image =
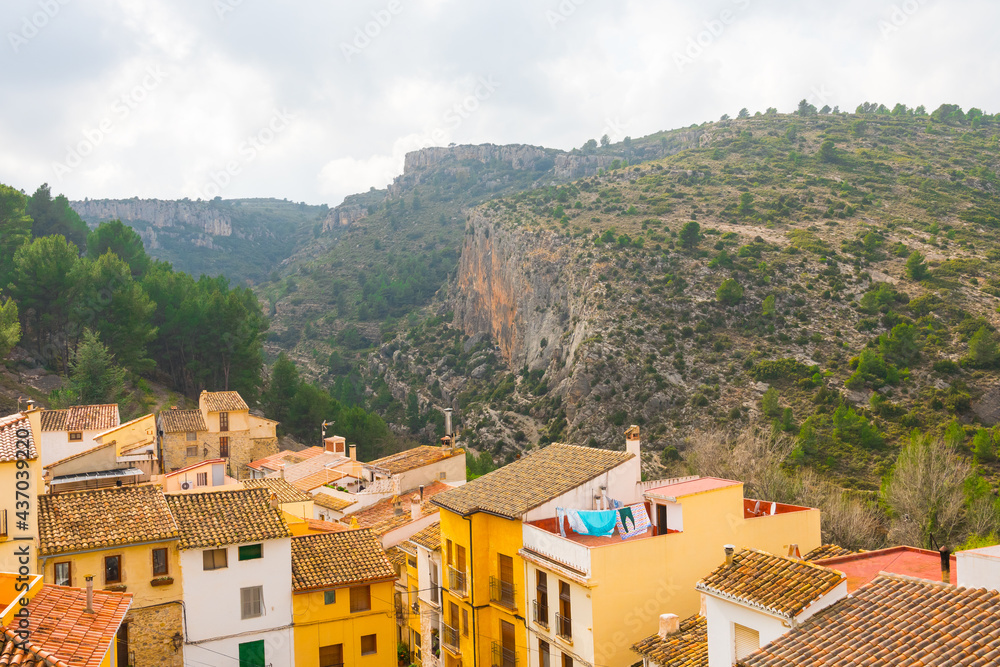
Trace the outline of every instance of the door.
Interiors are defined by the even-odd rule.
[[[500,620],[500,627],[501,631],[502,663],[497,667],[514,667],[516,655],[515,640],[515,628],[514,624]]]
[[[667,521],[667,506],[658,504],[656,506],[657,528],[657,533],[662,536],[668,532]]]
[[[128,667],[130,663],[129,661],[128,636],[128,624],[123,622],[116,636],[116,667]]]
[[[510,608],[514,608],[514,583],[513,562],[512,557],[498,553],[498,563],[500,586],[500,603]]]

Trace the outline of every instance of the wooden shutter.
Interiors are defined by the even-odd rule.
[[[737,660],[741,660],[746,657],[759,650],[760,646],[759,632],[750,628],[738,624],[734,624],[735,651]]]

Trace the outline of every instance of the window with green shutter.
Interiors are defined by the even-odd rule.
[[[239,667],[265,667],[265,645],[263,640],[241,643],[238,648],[239,656]]]
[[[239,552],[238,559],[242,561],[262,558],[262,544],[254,544],[250,545],[240,546],[238,550]]]

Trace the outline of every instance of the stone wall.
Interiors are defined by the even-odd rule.
[[[225,457],[220,457],[219,438],[229,437],[229,452],[227,474],[238,479],[249,478],[247,463],[278,452],[277,437],[256,438],[250,437],[250,430],[245,431],[229,431],[224,433],[206,432],[198,432],[196,440],[188,441],[185,433],[165,433],[162,442],[165,472],[170,472],[206,460]],[[187,456],[187,446],[196,446],[196,456]]]
[[[174,649],[173,637],[177,632],[183,636],[183,610],[180,601],[151,607],[131,610],[125,619],[128,626],[129,652],[135,653],[133,667],[183,667],[183,651]]]

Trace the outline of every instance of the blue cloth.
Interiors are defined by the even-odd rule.
[[[611,498],[608,498],[609,505],[609,509],[614,510],[621,508],[624,506],[622,502]]]
[[[598,536],[610,536],[614,531],[617,521],[617,512],[614,510],[607,510],[599,511],[579,511],[578,514],[579,519],[586,529],[583,534]]]

